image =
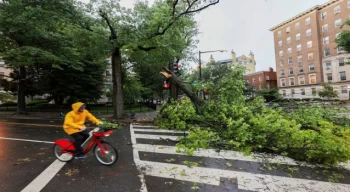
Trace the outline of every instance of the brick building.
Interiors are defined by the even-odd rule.
[[[277,86],[277,79],[276,72],[271,68],[270,67],[268,71],[261,71],[249,74],[244,75],[243,78],[250,84],[248,85],[254,86],[256,91],[262,90],[263,89],[267,89],[276,88]]]
[[[315,6],[293,17],[270,29],[274,35],[275,56],[278,85],[281,94],[286,97],[310,98],[315,97],[317,90],[321,89],[320,83],[325,82],[331,82],[333,87],[338,91],[340,99],[349,99],[348,88],[350,85],[350,66],[344,64],[350,56],[350,55],[343,52],[341,48],[338,48],[335,42],[336,37],[344,30],[349,30],[348,25],[341,29],[341,25],[350,17],[350,0],[331,0],[324,4]]]

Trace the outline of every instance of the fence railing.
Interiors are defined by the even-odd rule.
[[[70,106],[66,105],[61,105],[61,106],[53,104],[36,104],[38,105],[34,105],[26,106],[26,110],[29,112],[49,112],[66,113],[72,110]],[[124,105],[124,109],[125,113],[129,113],[144,112],[153,111],[157,108],[155,104],[136,104],[134,105]],[[113,114],[113,105],[109,104],[88,104],[87,107],[87,111],[88,109],[91,113],[102,114]],[[4,105],[0,105],[0,112],[7,112],[16,111],[17,107],[16,104],[2,104]]]

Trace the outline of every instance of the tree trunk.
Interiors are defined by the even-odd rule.
[[[26,72],[26,68],[24,66],[20,66],[22,67],[19,67],[19,75],[18,86],[17,103],[17,114],[27,114],[26,110],[25,95],[25,84]]]
[[[197,97],[196,93],[195,93],[184,85],[182,81],[174,74],[168,70],[169,69],[164,68],[164,71],[161,72],[165,77],[169,79],[172,84],[177,85],[179,89],[183,91],[190,99],[195,106],[196,110],[196,111],[199,115],[200,111],[200,107],[205,103]]]
[[[114,48],[112,54],[112,79],[113,93],[112,100],[114,107],[114,113],[113,117],[116,118],[121,118],[123,114],[124,110],[123,96],[122,87],[122,75],[121,56],[121,52],[119,48]]]

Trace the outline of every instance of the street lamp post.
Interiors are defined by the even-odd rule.
[[[228,52],[225,50],[215,50],[211,51],[202,51],[204,52],[199,51],[199,81],[200,81],[202,76],[201,73],[201,67],[202,69],[201,62],[201,54],[204,53],[219,52]],[[205,100],[205,96],[203,91],[203,96]],[[200,94],[200,93],[201,92],[197,93]]]
[[[228,52],[225,50],[216,50],[212,51],[202,51],[204,52],[199,51],[199,80],[201,80],[201,67],[202,69],[201,64],[201,54],[204,53],[219,52]]]

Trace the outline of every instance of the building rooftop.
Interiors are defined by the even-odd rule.
[[[220,60],[217,62],[224,63],[230,63],[234,61],[231,59],[223,59],[225,60]]]
[[[270,29],[270,31],[272,31],[281,27],[299,18],[300,18],[305,15],[311,12],[316,10],[320,10],[336,2],[340,1],[342,0],[331,0],[322,5],[317,5],[297,15],[277,25]]]

